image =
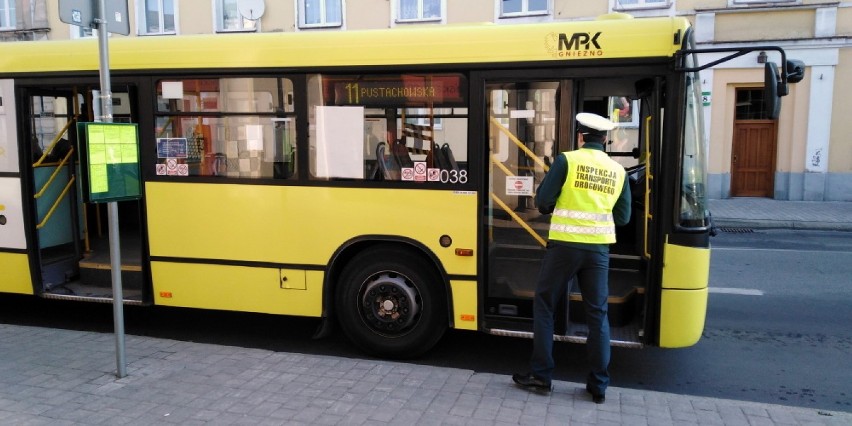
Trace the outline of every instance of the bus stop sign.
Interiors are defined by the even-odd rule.
[[[59,11],[60,21],[68,24],[90,28],[97,28],[94,21],[98,15],[98,5],[101,3],[97,0],[59,0]],[[130,31],[129,24],[128,5],[127,0],[104,0],[106,11],[105,15],[108,32],[118,34],[129,35]]]

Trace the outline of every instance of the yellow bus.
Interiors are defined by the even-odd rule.
[[[632,223],[618,229],[618,243],[612,247],[609,308],[614,345],[676,347],[694,345],[702,334],[707,303],[711,228],[704,192],[706,154],[702,105],[690,24],[683,18],[632,19],[618,14],[592,21],[510,25],[439,26],[366,31],[275,33],[116,38],[110,41],[112,121],[138,125],[138,157],[141,197],[118,202],[124,303],[314,317],[322,320],[317,334],[326,334],[334,322],[364,351],[386,357],[414,357],[434,346],[448,328],[531,338],[532,297],[549,220],[535,209],[531,200],[553,157],[576,146],[574,115],[582,110],[608,116],[618,123],[606,147],[628,170],[634,198]],[[100,106],[97,43],[93,40],[2,43],[0,55],[0,291],[54,299],[112,302],[105,205],[86,201],[76,124],[104,119]],[[579,292],[572,288],[560,310],[555,340],[583,343],[586,331]]]

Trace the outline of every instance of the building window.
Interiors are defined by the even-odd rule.
[[[548,0],[501,0],[501,16],[514,16],[535,15],[546,14],[548,11]]]
[[[252,32],[257,30],[257,20],[253,20],[245,19],[239,12],[237,0],[216,0],[217,26],[217,31],[226,32]]]
[[[175,0],[145,0],[138,3],[141,9],[138,14],[140,21],[138,26],[140,34],[176,34],[175,22],[176,10]]]
[[[0,29],[16,29],[16,0],[0,0]]]
[[[764,94],[763,88],[738,88],[736,91],[735,120],[760,120],[769,119],[766,113]]]
[[[300,27],[337,27],[342,26],[342,0],[299,0],[299,5]]]
[[[668,8],[671,4],[671,0],[615,0],[614,10],[639,9],[662,8]]]
[[[398,21],[402,22],[419,21],[436,21],[442,19],[442,0],[398,0]]]

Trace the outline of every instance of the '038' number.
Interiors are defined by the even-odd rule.
[[[450,170],[442,169],[440,177],[442,183],[447,183],[454,184],[459,183],[463,184],[467,183],[468,179],[467,174],[467,170]]]

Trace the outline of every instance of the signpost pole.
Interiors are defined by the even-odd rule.
[[[121,274],[120,244],[117,201],[109,201],[108,206],[108,225],[113,296],[113,309],[116,346],[117,378],[126,377],[124,318],[123,313],[123,296]],[[96,117],[96,121],[112,123],[112,99],[109,69],[108,37],[106,4],[105,0],[98,0],[98,6],[96,23],[98,31],[100,66],[100,90],[101,116]]]

